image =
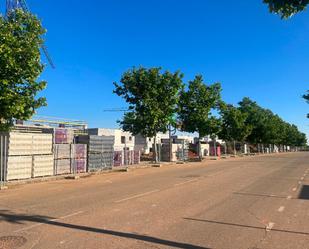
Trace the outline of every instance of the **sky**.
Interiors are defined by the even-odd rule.
[[[47,98],[48,106],[37,111],[41,115],[88,121],[90,127],[102,127],[111,128],[118,127],[117,120],[121,119],[123,112],[104,112],[105,109],[126,107],[125,101],[113,93],[113,82],[119,82],[123,72],[135,66],[155,67],[159,66],[166,70],[174,71],[179,70],[184,73],[185,83],[200,73],[208,84],[219,82],[223,85],[222,97],[227,103],[236,104],[244,97],[249,97],[280,116],[286,121],[295,124],[309,136],[309,121],[306,117],[309,107],[301,97],[309,88],[309,10],[301,13],[288,20],[281,20],[279,16],[269,13],[266,5],[260,0],[239,0],[235,1],[225,0],[218,1],[212,0],[115,0],[111,1],[101,0],[86,1],[76,0],[47,0],[43,1],[27,0],[29,7],[42,21],[44,26],[48,31],[46,37],[46,45],[57,69],[52,69],[47,66],[41,78],[48,81],[48,87],[40,94]],[[3,12],[5,0],[1,0],[1,7]]]

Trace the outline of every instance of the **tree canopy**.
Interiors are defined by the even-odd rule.
[[[220,111],[222,122],[222,128],[219,134],[219,137],[227,141],[235,141],[244,142],[251,133],[252,131],[252,124],[246,122],[248,117],[248,113],[242,112],[239,108],[235,107],[232,105],[222,105],[220,109]]]
[[[201,75],[197,75],[194,80],[190,81],[187,90],[183,89],[180,94],[179,109],[178,117],[181,124],[181,130],[188,132],[198,132],[200,137],[204,136],[209,135],[215,131],[218,125],[216,120],[213,116],[211,119],[211,110],[217,107],[220,101],[221,97],[221,85],[217,83],[210,85],[205,84]]]
[[[38,19],[30,13],[26,13],[18,9],[18,10],[9,12],[7,17],[0,16],[0,130],[8,129],[12,124],[14,119],[26,120],[31,118],[37,108],[46,105],[46,101],[44,97],[36,98],[37,94],[46,87],[46,82],[37,80],[42,72],[44,67],[40,59],[40,48],[43,42],[42,36],[46,33]]]
[[[169,124],[176,111],[179,96],[179,92],[183,86],[182,79],[182,74],[178,72],[172,73],[166,71],[161,73],[161,68],[152,68],[148,69],[142,67],[138,68],[134,68],[125,72],[120,80],[121,84],[114,83],[115,87],[114,93],[124,98],[129,105],[129,111],[125,113],[124,117],[119,123],[123,130],[132,132],[134,135],[141,134],[147,137],[155,137],[158,132],[166,132]]]
[[[246,124],[252,127],[252,130],[250,134],[247,138],[248,142],[254,143],[273,144],[281,145],[300,146],[304,146],[307,142],[306,135],[302,133],[298,130],[297,126],[289,124],[282,120],[279,116],[275,114],[271,111],[267,109],[260,107],[257,103],[246,97],[239,104],[239,110],[247,115]]]
[[[281,17],[282,18],[286,19],[297,13],[302,11],[306,9],[307,5],[309,4],[309,0],[264,0],[264,3],[268,4],[269,8],[270,11],[274,13],[279,14]]]

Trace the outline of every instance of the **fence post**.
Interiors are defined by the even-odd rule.
[[[5,188],[6,179],[7,165],[7,142],[8,137],[5,135],[0,135],[0,190]]]
[[[3,163],[4,159],[3,146],[3,137],[4,136],[0,135],[0,188],[2,188],[3,184],[3,170],[4,166]]]

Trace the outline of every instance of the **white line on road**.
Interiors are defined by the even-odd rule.
[[[271,222],[270,221],[266,227],[266,230],[267,232],[272,231],[270,230],[274,227],[275,223]]]
[[[48,222],[52,222],[61,220],[71,217],[78,215],[82,213],[83,213],[83,211],[79,211],[65,216],[63,216],[59,218],[48,220],[46,220],[46,223],[38,223],[21,229],[15,230],[14,233],[18,233],[19,232],[28,230],[44,225],[48,224]],[[38,222],[40,222],[39,220],[38,218]]]
[[[285,208],[286,207],[282,206],[278,209],[278,212],[283,212]]]
[[[198,181],[198,179],[193,179],[183,182],[175,184],[174,185],[174,186],[178,186],[192,182]]]
[[[115,203],[118,203],[133,199],[145,196],[150,194],[153,193],[160,191],[161,190],[156,189],[156,190],[151,191],[136,195],[132,196],[119,200],[115,201]]]

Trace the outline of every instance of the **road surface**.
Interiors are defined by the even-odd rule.
[[[288,154],[267,155],[198,163],[132,170],[128,172],[98,175],[76,180],[64,180],[24,185],[0,192],[0,249],[24,248],[39,249],[72,248],[76,249],[119,248],[137,249],[168,248],[271,249],[305,249],[309,248],[309,153],[286,153]]]

